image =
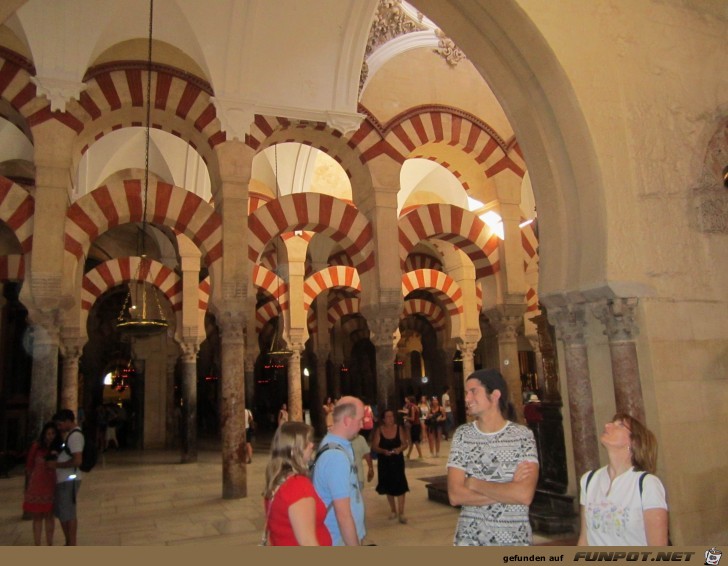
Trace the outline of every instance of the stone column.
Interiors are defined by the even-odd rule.
[[[319,346],[316,353],[317,364],[316,371],[316,393],[314,405],[312,408],[312,415],[316,415],[315,420],[317,431],[321,434],[325,434],[326,430],[325,420],[325,416],[323,412],[323,404],[328,394],[327,365],[330,349]],[[319,326],[319,337],[322,331]]]
[[[288,359],[288,406],[289,416],[291,421],[303,421],[302,383],[301,382],[301,353],[303,350],[303,346],[300,341],[295,341],[291,338],[292,342],[290,346],[292,353]]]
[[[64,337],[60,344],[61,353],[63,357],[62,366],[61,408],[68,408],[78,415],[79,395],[79,361],[83,351],[83,346],[86,340],[79,338],[66,338]]]
[[[29,318],[32,325],[33,339],[31,381],[29,400],[28,421],[27,435],[29,439],[37,439],[42,429],[44,423],[50,421],[57,410],[58,389],[57,385],[58,369],[59,337],[58,310],[49,311],[29,310]]]
[[[490,317],[491,322],[498,332],[498,341],[500,364],[500,370],[505,379],[510,391],[510,400],[513,404],[518,421],[524,423],[523,410],[522,387],[520,376],[517,339],[518,331],[523,322],[523,315],[516,316],[498,312]]]
[[[570,305],[566,307],[548,309],[548,318],[556,328],[557,334],[564,346],[566,379],[568,393],[576,478],[580,478],[586,471],[599,468],[598,441],[590,377],[586,342],[584,337],[585,319],[585,309],[583,305]],[[534,318],[540,329],[545,323],[541,316]],[[550,367],[544,358],[544,368]]]
[[[608,337],[611,359],[617,412],[626,413],[645,423],[645,411],[635,339],[639,331],[635,321],[635,313],[638,303],[638,298],[616,298],[601,301],[593,306],[592,313],[606,326],[605,333]]]
[[[468,377],[475,371],[474,357],[474,353],[478,346],[478,342],[465,342],[460,345],[460,349],[462,358],[463,378],[463,384],[467,381]]]
[[[243,498],[247,496],[247,472],[245,462],[245,443],[244,416],[245,402],[243,378],[244,370],[245,339],[244,335],[245,319],[240,311],[229,310],[222,313],[219,320],[221,340],[222,388],[221,414],[220,419],[222,432],[223,484],[223,499]]]
[[[251,411],[254,400],[255,388],[255,364],[259,353],[257,349],[253,352],[250,351],[250,341],[246,341],[246,352],[244,364],[245,386],[245,398],[248,405],[251,405]]]
[[[167,356],[166,373],[166,388],[165,403],[166,413],[165,426],[166,430],[165,437],[165,446],[167,449],[177,447],[177,443],[180,436],[180,430],[181,426],[178,411],[181,413],[181,407],[178,407],[175,392],[175,377],[177,356],[173,354],[173,348],[169,348]]]
[[[396,397],[396,392],[394,372],[394,360],[396,352],[396,346],[394,338],[394,334],[398,327],[399,317],[388,317],[379,315],[366,317],[370,332],[371,340],[375,347],[376,353],[377,385],[377,401],[380,413],[387,408],[398,409],[398,403]]]
[[[182,342],[180,346],[182,350],[182,394],[181,463],[196,462],[198,458],[197,435],[197,355],[199,351],[199,344],[195,342]]]

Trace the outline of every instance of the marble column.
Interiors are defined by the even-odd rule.
[[[290,347],[292,352],[288,359],[287,377],[288,379],[288,405],[289,417],[291,421],[304,421],[303,412],[301,372],[301,354],[303,347],[300,342],[293,342]]]
[[[245,338],[244,334],[245,322],[242,312],[227,310],[220,315],[222,391],[220,423],[222,431],[223,484],[222,495],[225,500],[247,497],[247,471],[246,466],[244,418],[245,401],[243,380],[244,370]]]
[[[463,385],[467,381],[468,377],[475,371],[474,354],[478,346],[478,342],[465,342],[460,345],[460,349],[462,358],[463,378]]]
[[[182,342],[180,346],[182,350],[182,392],[181,463],[187,463],[196,462],[198,458],[197,433],[197,355],[199,351],[199,344],[195,342]]]
[[[29,439],[37,439],[42,429],[44,423],[49,422],[57,410],[58,387],[57,382],[58,373],[59,333],[58,310],[47,311],[33,310],[29,312],[33,335],[31,382],[29,399],[28,422],[27,434]]]
[[[79,361],[83,351],[83,347],[85,340],[80,338],[64,338],[59,345],[63,359],[62,364],[61,403],[61,408],[68,408],[78,415],[79,401]]]
[[[377,403],[381,414],[385,408],[398,409],[398,401],[396,397],[396,388],[394,372],[394,362],[396,351],[396,346],[394,340],[394,335],[399,323],[399,318],[381,316],[373,318],[369,316],[367,321],[371,334],[371,340],[375,347],[376,355],[377,387]]]
[[[323,404],[328,394],[327,365],[330,349],[328,348],[319,347],[317,351],[316,382],[316,393],[314,405],[311,413],[316,415],[315,421],[318,434],[326,434],[325,416],[323,410]],[[319,326],[319,333],[321,331]]]
[[[585,309],[583,305],[569,305],[568,307],[550,308],[547,313],[548,318],[556,328],[558,338],[563,342],[565,358],[564,362],[569,402],[570,418],[576,478],[580,478],[586,471],[599,468],[598,441],[588,361],[587,347],[584,335],[585,321]]]
[[[167,355],[166,374],[166,384],[165,407],[166,411],[165,428],[165,447],[169,449],[177,447],[177,443],[180,436],[180,425],[178,413],[178,408],[176,404],[175,383],[175,378],[177,357],[170,348]]]
[[[524,423],[523,410],[522,383],[520,377],[517,337],[519,329],[523,323],[523,317],[500,314],[490,319],[497,331],[500,365],[500,370],[508,385],[510,392],[510,400],[514,407],[518,422]]]
[[[635,318],[638,298],[617,298],[600,301],[592,306],[592,312],[605,326],[605,333],[608,337],[614,386],[616,407],[617,412],[626,413],[646,424],[645,411],[635,339],[639,331]]]

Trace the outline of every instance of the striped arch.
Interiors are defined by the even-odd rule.
[[[34,206],[34,198],[25,190],[5,177],[0,177],[0,218],[15,235],[22,251],[24,255],[32,250],[32,244]]]
[[[256,313],[256,332],[260,333],[266,324],[271,320],[276,317],[283,315],[283,310],[277,301],[271,300],[257,308]]]
[[[333,252],[329,257],[327,263],[333,266],[348,266],[353,267],[353,263],[351,259],[347,253],[342,250]]]
[[[337,130],[330,128],[325,123],[290,120],[285,118],[256,115],[252,126],[250,135],[246,136],[246,143],[252,148],[259,152],[276,143],[300,143],[317,149],[327,154],[340,165],[352,183],[352,191],[357,187],[365,188],[371,185],[371,179],[368,171],[355,147]]]
[[[480,282],[476,282],[475,288],[477,312],[480,313],[483,307],[483,293],[482,286]]]
[[[448,315],[454,317],[462,313],[464,309],[463,304],[462,291],[459,285],[450,277],[443,272],[427,269],[421,269],[404,274],[402,278],[402,292],[404,297],[416,289],[425,289],[433,291],[443,302],[446,306]]]
[[[345,316],[360,313],[360,297],[343,297],[330,304],[328,310],[327,315],[329,330],[339,320]]]
[[[201,312],[207,312],[211,292],[211,288],[210,277],[208,276],[201,281],[198,287],[198,307]]]
[[[370,339],[370,332],[366,320],[361,316],[351,316],[342,323],[342,331],[348,336],[352,344],[363,339]]]
[[[78,199],[67,211],[65,225],[65,250],[77,260],[85,257],[92,242],[98,235],[116,226],[130,222],[141,222],[143,213],[142,184],[141,180],[128,180],[99,187],[90,193]],[[208,267],[222,256],[222,223],[220,215],[197,195],[179,187],[158,181],[149,185],[147,212],[147,222],[168,226],[188,236],[202,251],[204,261]]]
[[[0,256],[0,282],[23,281],[25,272],[25,260],[23,255],[15,254],[10,254],[12,255]]]
[[[499,240],[478,216],[459,207],[442,204],[431,204],[421,206],[399,219],[400,257],[401,268],[404,270],[408,254],[420,241],[432,238],[440,239],[448,242],[461,250],[473,261],[476,278],[481,278],[496,273],[499,269],[498,247]]]
[[[436,331],[440,331],[444,329],[446,325],[446,315],[442,308],[434,302],[421,299],[411,299],[405,301],[402,313],[400,318],[401,320],[413,315],[420,315],[427,319]]]
[[[266,293],[277,302],[280,303],[283,310],[287,310],[289,305],[288,290],[286,282],[279,276],[262,265],[255,265],[253,268],[253,285],[257,287],[262,291]]]
[[[521,228],[521,239],[525,254],[524,267],[527,269],[529,265],[538,260],[538,252],[537,252],[539,243],[533,228],[533,224],[529,224]]]
[[[6,100],[17,113],[25,119],[25,123],[16,124],[19,128],[31,140],[31,135],[29,127],[39,121],[40,117],[50,112],[50,105],[47,100],[38,98],[36,94],[36,86],[31,82],[31,77],[35,75],[35,68],[31,62],[19,55],[5,50],[0,60],[0,99]]]
[[[77,124],[76,130],[78,134],[76,153],[79,159],[94,142],[113,131],[127,127],[141,127],[145,122],[145,96],[144,91],[147,80],[146,64],[134,62],[120,64],[116,63],[100,65],[89,70],[84,80],[88,84],[77,101],[71,101],[67,106],[67,113]],[[166,131],[184,140],[197,150],[205,161],[209,163],[214,159],[213,148],[226,139],[212,101],[213,90],[206,81],[192,76],[173,67],[155,63],[153,67],[151,85],[154,102],[152,127]]]
[[[358,292],[361,292],[361,284],[358,273],[354,268],[343,266],[332,266],[319,271],[315,273],[305,280],[303,288],[304,296],[304,310],[309,310],[314,300],[323,290],[338,287],[344,287],[352,289]]]
[[[328,236],[342,245],[355,262],[355,266],[360,275],[374,267],[374,249],[372,225],[356,208],[328,195],[313,193],[297,193],[284,196],[261,207],[249,216],[248,223],[250,232],[249,259],[257,264],[268,242],[280,234],[297,230],[308,230]]]
[[[533,312],[539,310],[539,304],[538,306],[539,301],[537,293],[535,289],[529,288],[525,298],[527,305],[526,312]]]
[[[405,272],[412,271],[418,269],[431,269],[441,271],[443,270],[443,266],[442,261],[429,254],[423,253],[410,253],[405,261],[404,268]]]
[[[384,153],[402,165],[407,158],[422,158],[437,161],[461,180],[465,189],[469,189],[469,176],[483,173],[489,178],[508,168],[522,178],[525,173],[525,164],[517,144],[503,140],[492,127],[470,113],[451,107],[439,105],[428,105],[409,109],[393,118],[383,126],[364,108],[359,108],[368,114],[368,118],[353,136],[350,144],[361,152],[364,164]],[[458,147],[469,161],[476,164],[470,171],[460,170],[457,166],[438,157],[439,152],[428,149],[428,144],[434,146],[438,144]]]
[[[174,312],[182,309],[182,283],[180,277],[173,271],[161,263],[154,260],[148,260],[142,264],[140,269],[141,257],[125,257],[105,261],[84,275],[81,290],[81,308],[87,315],[96,300],[105,292],[119,285],[132,281],[148,281],[162,293],[168,300]]]

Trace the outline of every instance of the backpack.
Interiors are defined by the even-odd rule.
[[[319,459],[323,453],[331,449],[337,450],[343,453],[346,457],[357,480],[356,486],[358,490],[358,472],[356,464],[347,450],[341,445],[335,442],[330,442],[320,447],[319,448],[316,453],[314,461],[310,467],[310,476],[313,481],[315,475],[316,465]],[[333,504],[333,499],[326,508],[327,515]]]
[[[82,453],[82,460],[79,469],[83,472],[87,473],[91,471],[97,463],[98,455],[96,444],[92,442],[88,442],[84,435],[84,445]],[[63,448],[69,456],[72,456],[67,440],[64,444]],[[74,429],[69,434],[69,438],[75,431],[83,435],[80,429]]]

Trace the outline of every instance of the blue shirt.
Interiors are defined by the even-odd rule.
[[[364,503],[359,488],[358,476],[351,442],[341,437],[328,433],[322,440],[320,446],[332,443],[339,444],[345,448],[347,455],[334,448],[328,449],[321,455],[316,463],[313,478],[314,487],[328,509],[325,524],[331,534],[333,546],[343,546],[344,542],[340,531],[332,501],[344,498],[348,498],[358,537],[360,541],[366,536]]]

